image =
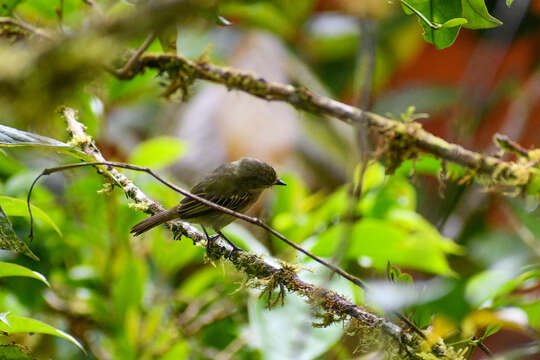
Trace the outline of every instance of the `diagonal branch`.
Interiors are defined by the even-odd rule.
[[[180,55],[147,53],[142,55],[132,70],[133,74],[144,71],[145,68],[157,69],[190,82],[200,79],[224,85],[228,88],[243,91],[265,100],[286,102],[298,109],[322,115],[334,117],[349,124],[364,123],[384,136],[394,144],[398,144],[399,148],[394,155],[400,160],[413,156],[419,151],[430,153],[439,158],[459,164],[478,174],[477,180],[483,184],[508,187],[536,194],[538,190],[536,186],[528,186],[540,182],[540,170],[525,163],[505,161],[466,149],[459,145],[448,142],[422,129],[421,124],[414,122],[404,123],[353,107],[330,98],[318,95],[305,88],[272,82],[248,72],[215,65],[205,60],[192,61]]]
[[[339,319],[349,318],[355,320],[355,325],[368,331],[380,332],[403,348],[413,353],[424,352],[419,348],[423,342],[417,334],[411,334],[404,329],[382,317],[374,314],[362,307],[352,303],[337,293],[314,285],[301,280],[296,273],[293,266],[285,264],[280,268],[265,261],[260,257],[240,250],[231,253],[228,245],[223,242],[215,241],[208,244],[208,255],[216,259],[225,259],[229,261],[239,270],[251,278],[255,278],[285,288],[302,296],[310,303],[314,304],[332,316]],[[102,168],[97,164],[114,164],[106,161],[92,139],[85,132],[84,126],[76,120],[76,111],[67,107],[62,110],[62,114],[68,125],[68,129],[76,144],[87,154],[97,160],[96,167],[100,173],[120,186],[128,198],[132,200],[150,213],[155,214],[164,210],[162,206],[148,197],[124,175],[112,168]],[[176,236],[182,234],[191,239],[197,244],[202,245],[205,238],[204,234],[190,224],[180,221],[172,221],[166,224]],[[454,350],[442,344],[435,344],[432,350],[437,359],[449,359]],[[161,182],[177,191],[182,190],[184,195],[193,197],[209,206],[215,207],[219,206],[166,182]],[[85,163],[64,166],[63,168],[85,166]],[[126,168],[139,168],[124,164],[115,164]],[[226,211],[232,210],[224,208],[217,210]],[[252,217],[239,214],[246,217],[246,221]],[[274,286],[266,290],[272,292]]]
[[[8,25],[12,26],[17,27],[35,35],[44,38],[48,40],[55,40],[54,36],[47,31],[36,27],[22,20],[18,20],[10,17],[0,17],[0,25]]]

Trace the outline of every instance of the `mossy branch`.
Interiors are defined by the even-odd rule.
[[[349,124],[364,122],[371,128],[392,142],[400,141],[406,148],[407,157],[415,156],[420,151],[430,153],[441,159],[453,162],[467,168],[475,174],[475,179],[484,186],[508,188],[522,192],[538,195],[540,190],[534,184],[540,183],[540,170],[535,163],[524,161],[512,162],[471,151],[459,145],[451,143],[424,130],[419,122],[401,122],[366,111],[314,93],[306,88],[272,82],[252,73],[213,64],[205,59],[191,60],[179,55],[146,53],[142,55],[133,66],[132,74],[143,72],[145,68],[157,69],[162,73],[168,73],[173,79],[182,79],[183,85],[176,88],[185,89],[197,79],[205,80],[224,85],[229,89],[239,90],[269,101],[283,101],[299,109],[320,115],[324,115],[334,117]],[[406,159],[398,157],[398,161]]]
[[[237,270],[247,275],[248,279],[255,279],[266,285],[264,292],[270,293],[276,288],[280,289],[281,301],[284,295],[284,289],[294,292],[303,297],[311,304],[324,311],[324,315],[332,319],[351,319],[355,330],[365,334],[382,334],[396,345],[397,351],[404,350],[404,354],[389,354],[392,358],[404,356],[415,359],[421,359],[425,354],[425,342],[421,337],[382,317],[371,312],[363,307],[356,305],[337,293],[301,280],[297,274],[294,266],[285,264],[280,267],[272,265],[259,256],[240,250],[231,253],[228,245],[219,241],[213,241],[207,247],[208,256],[215,260],[223,259],[232,263]],[[95,166],[100,174],[117,184],[124,192],[128,198],[134,201],[138,208],[150,214],[155,214],[164,210],[160,204],[152,200],[124,175],[115,169]],[[90,136],[86,134],[84,126],[77,119],[77,114],[73,109],[65,107],[60,111],[67,124],[68,131],[80,149],[98,161],[106,161]],[[188,223],[180,221],[172,221],[167,224],[176,239],[183,235],[193,240],[194,244],[202,247],[205,242],[205,237],[203,233]],[[429,354],[436,359],[456,359],[454,349],[443,344],[435,344]]]

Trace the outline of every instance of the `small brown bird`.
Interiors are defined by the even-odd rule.
[[[223,164],[193,187],[190,192],[217,204],[238,212],[242,212],[248,209],[259,197],[264,190],[274,185],[286,185],[282,180],[278,178],[274,169],[269,165],[259,160],[251,158],[243,158],[234,162]],[[194,223],[200,224],[208,238],[205,226],[210,227],[235,249],[239,249],[221,233],[221,229],[236,219],[236,218],[207,206],[196,200],[186,197],[177,206],[148,218],[135,225],[130,231],[137,236],[156,226],[174,219],[179,219]]]

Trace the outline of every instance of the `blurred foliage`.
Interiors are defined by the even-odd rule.
[[[326,319],[296,294],[288,293],[283,306],[268,309],[258,290],[227,263],[208,264],[204,250],[185,239],[176,243],[164,228],[158,228],[138,238],[130,238],[128,229],[144,218],[118,190],[103,191],[103,178],[92,169],[77,169],[47,177],[37,185],[32,200],[36,229],[35,241],[26,243],[29,225],[25,199],[32,181],[43,168],[90,158],[65,142],[72,141],[55,110],[59,104],[74,107],[107,158],[147,166],[171,178],[179,174],[174,166],[193,150],[191,142],[177,139],[174,126],[162,120],[184,110],[160,99],[169,78],[156,71],[148,71],[128,80],[120,80],[108,71],[125,63],[124,51],[138,47],[148,35],[135,24],[126,34],[105,22],[134,14],[144,1],[0,0],[0,14],[44,29],[55,36],[51,40],[13,25],[0,24],[0,123],[0,179],[0,359],[31,359],[348,359],[373,349],[384,350],[386,345],[339,322],[323,328]],[[463,191],[467,170],[425,154],[405,161],[389,176],[378,159],[371,159],[364,173],[354,160],[349,131],[327,125],[312,130],[323,155],[339,153],[329,159],[333,166],[352,175],[352,184],[324,185],[320,171],[304,178],[295,163],[279,175],[289,186],[274,190],[265,198],[258,214],[292,241],[369,282],[370,291],[362,291],[261,232],[237,222],[223,230],[228,237],[244,249],[279,265],[278,259],[301,264],[300,276],[383,314],[399,310],[428,332],[428,341],[435,343],[441,338],[465,351],[504,330],[538,338],[540,323],[538,245],[540,217],[537,199],[500,200],[518,224],[518,230],[494,227],[485,220],[490,210],[482,207],[461,217],[450,200],[438,198],[446,185]],[[264,1],[228,0],[204,1],[205,11],[157,26],[160,32],[147,51],[175,51],[196,59],[204,50],[217,63],[237,58],[246,50],[235,50],[245,34],[266,31],[284,48],[288,58],[263,59],[287,64],[289,81],[302,84],[310,78],[331,96],[345,101],[355,97],[353,82],[358,52],[366,42],[361,24],[374,21],[373,111],[405,121],[424,122],[424,112],[435,116],[450,109],[463,98],[462,90],[450,84],[414,83],[387,91],[385,86],[425,48],[416,19],[426,40],[440,49],[451,46],[462,27],[481,30],[501,25],[483,0],[331,1],[297,0]],[[151,197],[168,207],[175,205],[181,197],[144,174],[132,174],[128,176]],[[198,130],[219,159],[221,144],[202,130],[219,130],[228,124],[203,124]],[[464,227],[456,236],[442,233],[440,222],[459,221]],[[280,157],[295,158],[293,150],[279,149]],[[350,193],[362,183],[362,194],[356,199]],[[444,205],[450,207],[448,218],[438,213]],[[291,66],[293,58],[309,76]],[[196,84],[193,97],[205,88]]]

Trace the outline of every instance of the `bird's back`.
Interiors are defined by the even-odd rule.
[[[235,183],[239,181],[238,176],[229,164],[224,164],[211,173],[192,188],[190,192],[196,195],[237,212],[242,212],[251,206],[257,199],[262,191],[247,190],[243,191],[236,186],[230,186],[231,182]],[[234,221],[235,217],[224,213],[205,205],[194,199],[186,197],[179,204],[177,208],[177,212],[180,218],[192,222],[212,227],[213,229],[218,230]],[[219,175],[219,179],[215,178]]]

